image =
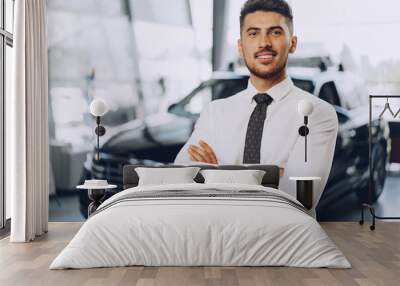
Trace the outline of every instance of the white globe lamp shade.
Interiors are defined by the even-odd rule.
[[[98,117],[102,116],[107,113],[108,109],[106,102],[100,99],[94,99],[90,104],[90,113],[94,116]]]
[[[313,111],[313,105],[311,101],[307,100],[301,100],[298,105],[298,113],[303,116],[309,116]]]

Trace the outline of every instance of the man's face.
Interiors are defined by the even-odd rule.
[[[285,72],[288,54],[295,51],[297,43],[297,38],[291,35],[284,16],[275,12],[256,11],[245,16],[242,30],[241,37],[238,41],[239,52],[250,72],[256,76],[262,78],[269,78],[280,75],[283,72]]]

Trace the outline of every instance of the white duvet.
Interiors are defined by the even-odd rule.
[[[206,188],[217,188],[229,191],[236,190],[261,190],[285,197],[297,203],[290,195],[276,189],[252,185],[224,184],[181,184],[175,185],[145,186],[128,189],[115,195],[103,203],[98,210],[104,209],[88,219],[72,240],[50,265],[50,269],[103,267],[135,265],[156,266],[205,266],[209,265],[220,266],[281,266],[351,268],[350,264],[342,253],[330,239],[315,219],[297,208],[287,204],[255,198],[199,198],[195,197],[175,198],[157,198],[115,202],[120,198],[134,192],[173,190],[202,190]]]

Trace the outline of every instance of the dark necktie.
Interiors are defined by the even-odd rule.
[[[267,112],[267,106],[273,101],[272,97],[265,93],[258,93],[253,98],[257,104],[250,117],[247,129],[245,143],[243,159],[243,164],[253,164],[260,163],[260,153],[261,143],[264,125],[265,120]]]

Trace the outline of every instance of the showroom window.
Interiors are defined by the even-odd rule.
[[[0,79],[0,94],[1,98],[0,103],[0,228],[5,228],[7,219],[10,218],[10,194],[6,191],[5,184],[5,139],[5,110],[6,103],[5,98],[11,91],[11,78],[12,58],[13,36],[13,28],[14,0],[0,0],[0,56],[1,60]]]

